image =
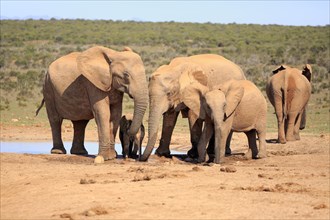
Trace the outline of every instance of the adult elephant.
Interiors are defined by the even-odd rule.
[[[98,130],[99,146],[99,150],[98,155],[107,160],[115,158],[116,154],[114,147],[116,134],[122,113],[122,101],[124,92],[134,99],[134,110],[133,121],[129,133],[133,135],[137,132],[140,127],[148,102],[148,92],[145,71],[143,63],[139,55],[135,53],[129,48],[119,52],[102,46],[96,46],[81,52],[74,52],[60,58],[53,62],[50,66],[46,75],[43,90],[44,99],[52,132],[53,146],[51,153],[56,154],[66,154],[61,137],[61,126],[63,119],[68,119],[73,122],[74,134],[71,152],[73,154],[87,154],[84,143],[85,128],[89,120],[95,118]]]
[[[188,151],[188,157],[198,157],[197,147],[202,131],[203,120],[201,120],[181,102],[181,91],[191,82],[195,80],[203,80],[203,78],[199,78],[200,73],[207,75],[206,85],[210,88],[213,86],[223,83],[231,79],[245,79],[242,69],[234,63],[219,55],[211,54],[202,54],[188,57],[181,57],[173,59],[169,65],[164,65],[158,68],[151,76],[149,80],[149,97],[150,107],[148,126],[148,140],[146,148],[140,160],[145,162],[150,155],[155,144],[161,117],[163,117],[163,122],[162,133],[159,146],[155,153],[159,156],[163,156],[170,157],[170,151],[169,147],[172,134],[180,110],[184,117],[188,117],[190,130],[190,137],[192,145],[192,149]]]
[[[269,80],[266,87],[267,96],[274,107],[278,123],[278,142],[283,144],[287,141],[300,140],[299,129],[304,129],[306,121],[306,109],[308,101],[311,95],[311,81],[312,71],[311,66],[307,64],[302,70],[282,65],[274,71],[272,76]]]

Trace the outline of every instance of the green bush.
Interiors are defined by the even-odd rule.
[[[161,65],[168,64],[170,60],[178,56],[186,56],[203,53],[214,53],[219,54],[233,61],[242,67],[249,79],[256,83],[259,88],[263,89],[268,76],[275,67],[281,64],[285,64],[300,68],[306,63],[312,64],[313,72],[313,92],[318,93],[329,89],[330,57],[330,31],[329,26],[321,27],[302,27],[271,25],[219,24],[205,23],[145,22],[99,20],[95,21],[89,20],[60,20],[53,19],[49,20],[1,20],[0,45],[0,89],[3,97],[12,96],[18,96],[17,101],[23,104],[36,96],[41,96],[40,92],[43,78],[49,64],[57,58],[74,51],[82,51],[96,44],[120,50],[125,46],[129,46],[140,54],[144,62],[148,76]],[[29,97],[23,96],[22,91],[29,91]]]

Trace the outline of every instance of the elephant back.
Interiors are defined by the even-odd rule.
[[[204,54],[200,55],[190,56],[191,61],[201,66],[201,67],[204,71],[205,74],[208,78],[208,87],[211,88],[216,85],[222,84],[228,81],[233,79],[236,80],[245,80],[246,78],[243,71],[238,65],[222,56],[213,54]]]

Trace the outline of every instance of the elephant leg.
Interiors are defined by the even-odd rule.
[[[276,93],[275,92],[274,102],[274,106],[277,119],[278,125],[278,142],[282,144],[285,144],[286,142],[286,138],[285,133],[286,135],[285,128],[285,124],[286,122],[285,117],[283,110],[282,98],[282,94],[280,95]]]
[[[143,142],[142,137],[140,140],[139,147],[138,151],[139,153],[138,157],[141,158],[142,152],[142,140]]]
[[[304,110],[300,112],[297,117],[294,125],[294,134],[295,140],[300,140],[300,135],[299,133],[302,119],[304,112]]]
[[[190,138],[192,146],[192,147],[187,153],[189,158],[197,158],[198,156],[198,144],[202,134],[203,121],[200,119],[198,119],[198,116],[194,114],[190,109],[188,112],[189,125],[190,129]]]
[[[296,139],[294,132],[295,130],[295,123],[297,119],[297,117],[299,117],[298,113],[294,112],[292,112],[288,114],[287,130],[286,133],[286,140],[291,141],[295,141]]]
[[[137,157],[137,153],[140,148],[141,147],[140,142],[138,139],[134,139],[132,152],[131,153],[131,158],[132,158],[136,159]]]
[[[177,119],[179,112],[177,112],[173,110],[168,110],[163,116],[162,134],[161,135],[160,144],[158,148],[156,150],[155,154],[159,156],[171,157],[169,148],[172,135]]]
[[[302,130],[305,128],[306,124],[307,110],[307,104],[303,110],[303,113],[302,113],[300,125],[299,129]]]
[[[213,133],[209,141],[209,143],[207,149],[207,153],[208,157],[209,157],[207,162],[211,163],[212,162],[214,161],[215,155],[214,149],[215,145],[215,138],[214,129],[213,127],[212,133]]]
[[[78,121],[72,121],[74,129],[74,135],[73,140],[72,147],[70,151],[71,154],[82,155],[88,155],[88,153],[86,149],[85,148],[84,143],[85,133],[85,129],[89,121],[90,120],[82,120]]]
[[[107,96],[106,97],[102,97],[104,98],[100,100],[95,100],[91,99],[92,107],[93,112],[97,126],[98,131],[99,145],[99,150],[98,155],[103,157],[105,161],[106,160],[114,159],[116,157],[116,153],[114,150],[114,142],[112,133],[110,130],[110,123],[111,125],[110,116],[110,111],[111,107],[109,107],[109,100]],[[99,97],[98,96],[94,94],[91,98],[95,97]],[[112,140],[110,140],[110,136],[112,136]]]
[[[233,133],[232,129],[229,134],[226,142],[226,146],[225,155],[231,155],[231,151],[230,144],[232,137]]]
[[[51,154],[66,154],[66,150],[63,143],[61,133],[61,127],[63,120],[64,119],[58,118],[55,120],[50,120],[51,132],[52,130],[53,147],[51,150]]]
[[[225,156],[225,151],[227,139],[230,132],[230,129],[215,127],[215,148],[214,146],[215,157],[214,162],[218,164],[224,160]],[[231,127],[230,125],[229,127]]]
[[[256,130],[258,137],[259,143],[259,147],[258,158],[263,158],[267,157],[266,142],[266,127],[262,127],[264,128],[257,128]]]
[[[122,143],[124,143],[122,147],[123,147],[122,154],[123,154],[123,158],[125,158],[129,157],[130,153],[130,142],[126,140]]]
[[[130,140],[129,143],[128,149],[128,153],[127,154],[129,158],[132,158],[133,154],[132,155],[133,149],[133,144],[134,144],[132,140]]]
[[[257,159],[258,157],[258,150],[256,140],[256,130],[254,129],[251,130],[246,132],[245,131],[246,137],[247,135],[249,148],[247,155],[248,158]]]
[[[213,135],[214,131],[214,127],[210,119],[206,121],[205,124],[200,140],[198,144],[198,162],[200,163],[205,161],[206,151],[206,147],[207,143],[209,143],[212,136],[215,136]],[[211,146],[211,148],[212,148],[214,149],[215,148]],[[214,157],[213,155],[212,162]]]
[[[103,157],[105,161],[106,160],[114,159],[116,156],[114,149],[113,142],[111,147],[110,136],[110,123],[109,125],[110,116],[109,111],[103,111],[105,112],[100,111],[100,113],[94,116],[97,124],[98,129],[99,145],[99,150],[98,155]]]
[[[119,137],[121,144],[122,148],[122,152],[123,158],[126,158],[125,147],[124,135],[122,131],[119,132]]]
[[[45,99],[47,114],[51,128],[52,134],[53,146],[51,150],[51,154],[66,154],[66,149],[65,149],[63,144],[61,132],[61,128],[63,120],[58,114],[56,110],[55,104],[53,100],[52,101],[48,101],[49,99],[53,99],[53,97],[48,97],[48,99]]]
[[[121,95],[120,99],[117,103],[113,104],[110,105],[110,154],[112,159],[116,158],[117,154],[117,153],[115,150],[115,142],[116,136],[119,126],[120,121],[122,114],[122,101],[123,95]]]

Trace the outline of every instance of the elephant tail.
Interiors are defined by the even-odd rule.
[[[43,98],[40,105],[36,111],[36,115],[35,115],[36,117],[43,106],[45,102],[44,98]]]

